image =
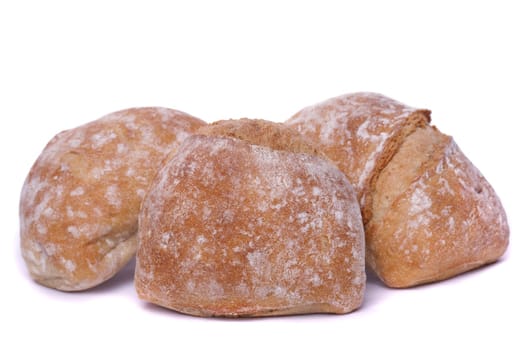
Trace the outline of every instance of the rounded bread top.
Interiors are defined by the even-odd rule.
[[[334,162],[347,176],[355,187],[362,209],[366,206],[368,191],[373,187],[373,183],[379,172],[389,160],[406,135],[413,131],[418,126],[425,125],[430,122],[430,111],[423,109],[416,109],[377,93],[365,93],[361,92],[339,96],[311,106],[304,108],[289,119],[286,124],[300,132],[306,138],[318,146],[323,153]]]
[[[39,283],[62,290],[79,290],[91,287],[109,278],[134,254],[136,247],[135,237],[139,206],[152,178],[165,154],[179,145],[191,132],[206,123],[183,112],[164,108],[151,107],[122,110],[76,128],[59,133],[49,142],[34,164],[24,183],[20,200],[20,229],[22,253],[32,276]]]
[[[139,245],[135,284],[141,298],[182,312],[199,315],[239,316],[320,312],[350,312],[362,303],[364,288],[364,235],[359,208],[352,187],[342,172],[328,161],[310,154],[279,149],[285,142],[271,136],[254,137],[250,132],[239,131],[260,127],[266,130],[287,132],[275,123],[243,120],[240,126],[233,126],[235,122],[225,121],[200,130],[204,135],[191,135],[160,171],[145,198],[139,222]]]

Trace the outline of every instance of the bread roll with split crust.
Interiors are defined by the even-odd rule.
[[[136,289],[141,299],[184,313],[201,316],[257,316],[312,313],[347,313],[359,307],[363,300],[365,284],[364,261],[364,235],[359,208],[353,189],[344,175],[334,165],[317,155],[318,151],[306,142],[296,133],[282,125],[258,120],[243,119],[218,122],[202,129],[195,135],[188,138],[158,174],[145,198],[139,221],[139,245],[135,278]]]
[[[96,286],[114,275],[135,255],[137,243],[136,236],[139,207],[143,197],[164,156],[177,147],[191,133],[206,123],[179,111],[162,108],[134,108],[113,113],[77,128],[61,132],[50,141],[34,164],[23,186],[20,201],[20,233],[22,254],[32,278],[42,285],[66,291],[82,290]]]
[[[366,261],[386,284],[393,287],[406,287],[441,280],[497,260],[505,251],[508,244],[509,230],[504,210],[494,190],[478,170],[466,157],[451,138],[430,125],[430,111],[411,108],[379,94],[357,93],[337,97],[304,109],[285,122],[312,142],[317,143],[321,151],[338,165],[357,189],[364,221],[367,244]]]

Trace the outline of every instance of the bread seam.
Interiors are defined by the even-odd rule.
[[[377,263],[373,252],[377,250],[370,244],[372,233],[376,231],[375,229],[371,229],[371,225],[375,225],[376,221],[371,219],[375,218],[372,216],[368,222],[364,225],[365,229],[367,242],[365,247],[366,247],[367,264],[372,267],[376,271],[380,271],[383,269],[377,266]],[[427,169],[431,165],[438,164],[440,160],[440,155],[449,147],[452,140],[451,136],[445,136],[448,138],[448,142],[443,143],[438,146],[427,160],[419,165],[418,169]],[[388,214],[392,209],[397,207],[400,200],[402,200],[404,192],[400,192],[396,198],[392,200],[387,210],[376,222],[381,222]],[[425,172],[419,172],[410,182],[406,188],[410,188],[414,184],[418,182],[424,176]],[[398,149],[399,150],[409,136],[418,129],[416,127],[403,141]],[[378,277],[383,280],[383,273],[378,273]],[[435,130],[437,130],[434,126],[428,126]],[[386,285],[393,286],[390,282]],[[372,201],[370,204],[373,205]]]
[[[369,222],[372,218],[373,196],[376,190],[376,184],[379,177],[383,171],[398,152],[408,137],[420,128],[428,127],[431,120],[430,110],[418,110],[413,113],[403,125],[401,125],[398,134],[391,138],[383,151],[383,156],[376,161],[375,165],[367,184],[363,187],[366,189],[363,194],[363,203],[361,203],[362,208],[363,224],[366,227]],[[415,119],[412,123],[411,119]],[[390,149],[394,149],[389,152]]]

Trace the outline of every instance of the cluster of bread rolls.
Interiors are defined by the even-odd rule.
[[[358,93],[341,96],[303,109],[284,123],[245,119],[220,121],[209,124],[179,111],[162,108],[138,108],[119,111],[53,137],[34,164],[24,184],[20,202],[20,233],[22,254],[32,278],[40,284],[68,292],[92,288],[113,276],[136,254],[135,287],[141,299],[191,315],[236,317],[312,313],[348,313],[360,307],[365,294],[365,263],[390,287],[406,287],[441,280],[497,260],[507,250],[509,231],[504,210],[491,186],[451,139],[430,125],[430,111],[414,109],[379,94]]]

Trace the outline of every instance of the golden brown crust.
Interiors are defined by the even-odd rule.
[[[451,138],[443,135],[438,130],[429,128],[440,139],[407,185],[391,200],[391,204],[383,217],[371,220],[366,229],[368,237],[367,256],[368,262],[386,284],[392,287],[406,287],[444,279],[497,260],[507,248],[509,231],[504,210],[492,187],[460,150]],[[400,151],[390,163],[398,163],[397,157],[417,153],[414,148],[411,152]],[[381,202],[384,196],[379,180],[375,200]],[[384,178],[391,178],[399,177],[399,173],[385,169]]]
[[[493,189],[474,166],[463,154],[450,137],[442,134],[434,127],[429,126],[430,112],[426,110],[416,110],[378,94],[358,93],[338,97],[300,111],[286,123],[319,144],[319,148],[339,166],[357,188],[364,220],[367,245],[367,262],[387,285],[394,287],[405,287],[444,279],[496,260],[504,253],[508,244],[509,230],[503,207]]]
[[[430,111],[422,109],[414,109],[379,94],[371,93],[356,93],[337,97],[303,109],[290,118],[285,124],[295,129],[311,142],[318,145],[318,148],[342,170],[355,188],[361,207],[364,223],[368,222],[372,214],[370,210],[370,192],[374,189],[376,179],[381,170],[388,162],[395,153],[405,137],[418,127],[428,124],[430,120]]]
[[[144,201],[139,221],[139,246],[135,279],[135,285],[140,298],[177,311],[194,315],[238,317],[320,312],[347,313],[362,305],[365,284],[364,263],[364,235],[358,205],[352,188],[343,174],[329,162],[308,154],[283,151],[253,144],[235,137],[224,137],[195,135],[188,138],[157,176]]]
[[[161,160],[168,151],[176,147],[193,131],[206,123],[181,112],[162,108],[136,108],[117,112],[77,128],[59,133],[50,141],[34,164],[23,186],[20,202],[20,229],[22,254],[32,277],[41,284],[66,291],[80,290],[92,287],[110,278],[135,254],[137,221],[140,203]]]
[[[381,222],[395,200],[406,191],[412,182],[426,167],[435,155],[441,151],[441,145],[450,141],[450,138],[442,134],[432,127],[428,126],[423,128],[417,128],[412,134],[408,135],[388,164],[383,168],[378,176],[371,198],[371,209],[372,214],[371,221]]]
[[[199,129],[196,134],[211,136],[220,136],[234,138],[246,141],[251,144],[263,146],[278,150],[297,153],[304,153],[324,157],[314,144],[306,140],[300,133],[293,129],[288,127],[282,123],[276,123],[264,120],[242,118],[237,120],[222,120],[207,125]]]

